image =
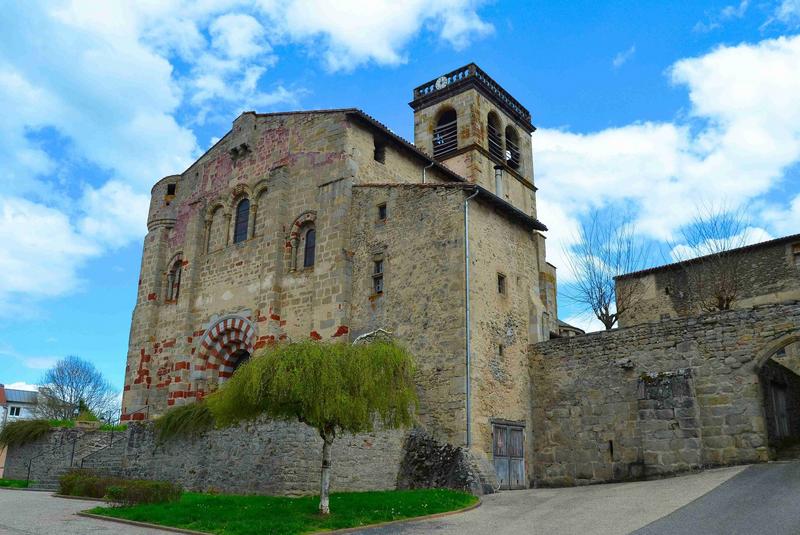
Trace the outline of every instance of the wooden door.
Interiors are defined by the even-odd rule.
[[[493,453],[496,475],[501,489],[517,489],[526,487],[524,457],[524,428],[520,426],[493,424]]]

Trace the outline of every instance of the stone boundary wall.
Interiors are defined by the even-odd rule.
[[[788,302],[648,324],[531,345],[531,366],[533,422],[533,444],[528,458],[533,468],[533,486],[548,486],[586,484],[664,475],[701,467],[766,461],[770,456],[761,387],[757,371],[777,349],[800,338],[800,301]]]
[[[178,439],[158,445],[151,424],[134,424],[129,428],[128,444],[122,463],[122,475],[133,478],[162,479],[179,482],[187,489],[199,491],[216,490],[220,492],[300,495],[318,492],[322,446],[322,440],[312,428],[295,422],[261,420],[229,428],[213,430],[195,439]],[[395,489],[406,431],[396,430],[338,437],[333,444],[331,490],[336,491],[359,491]]]
[[[79,466],[83,457],[106,446],[111,440],[111,432],[90,430],[75,428],[55,428],[49,433],[35,441],[20,447],[9,447],[5,463],[4,477],[10,479],[27,479],[28,462],[32,459],[30,477],[30,481],[49,481],[59,476],[63,471],[71,466]],[[116,432],[114,440],[123,438],[122,434]]]
[[[100,472],[135,479],[162,479],[180,483],[187,490],[250,494],[298,495],[318,493],[322,445],[322,441],[312,428],[296,422],[274,421],[263,419],[228,428],[213,430],[199,437],[173,440],[163,444],[157,442],[151,422],[131,423],[126,433],[117,433],[111,446],[99,449],[108,442],[110,433],[55,429],[37,442],[10,449],[6,467],[6,478],[25,479],[27,472],[27,459],[46,451],[32,464],[31,480],[53,481],[70,467],[71,439],[78,437],[72,467],[83,467]],[[419,428],[340,436],[335,440],[332,451],[331,491],[362,491],[443,486],[482,493],[490,489],[471,465],[469,455],[460,448],[438,442]]]

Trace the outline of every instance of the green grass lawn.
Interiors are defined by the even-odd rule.
[[[19,488],[28,488],[28,482],[24,480],[0,479],[0,487]]]
[[[422,489],[418,490],[331,494],[330,500],[331,514],[326,518],[317,514],[319,498],[313,496],[296,498],[265,496],[214,495],[186,492],[178,503],[153,504],[124,507],[97,507],[87,512],[107,516],[227,535],[262,534],[297,534],[359,526],[461,509],[475,503],[478,499],[469,494],[445,489]]]

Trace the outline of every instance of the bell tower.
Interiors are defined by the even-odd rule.
[[[410,105],[414,111],[414,144],[470,181],[487,189],[529,215],[536,217],[535,188],[533,181],[533,161],[530,135],[535,131],[529,111],[475,64],[471,64],[442,75],[414,89]]]

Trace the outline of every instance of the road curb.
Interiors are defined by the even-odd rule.
[[[101,515],[81,511],[74,514],[79,516],[125,524],[140,527],[155,529],[177,533],[180,533],[192,535],[213,535],[208,532],[204,532],[162,525],[119,518]]]
[[[356,527],[336,529],[338,530],[315,532],[322,535],[354,533],[362,530],[378,528],[421,521],[431,520],[467,512],[475,509],[482,505],[482,499],[479,497],[477,502],[464,508],[445,512],[385,522],[366,525]]]
[[[88,501],[109,503],[113,503],[112,501],[104,498],[97,498],[81,496],[63,495],[64,494],[53,493],[52,496],[54,497],[66,499]]]
[[[315,532],[321,535],[328,535],[354,533],[363,530],[421,521],[431,520],[467,512],[475,509],[482,505],[482,501],[479,497],[477,502],[465,508],[422,516],[360,526],[327,531]],[[96,514],[82,511],[74,514],[79,516],[131,525],[135,526],[193,535],[213,535],[206,532],[197,531],[151,523],[131,520]],[[61,497],[83,499],[79,498],[57,495],[53,496]]]

